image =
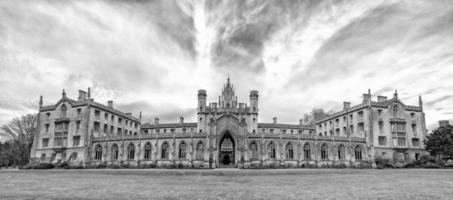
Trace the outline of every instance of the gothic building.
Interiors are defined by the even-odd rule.
[[[239,102],[229,77],[217,102],[207,103],[207,91],[198,90],[197,122],[185,122],[183,117],[176,123],[160,123],[157,117],[154,122],[142,123],[141,117],[135,118],[129,113],[124,113],[114,108],[112,100],[105,105],[95,102],[90,96],[90,92],[79,91],[78,100],[69,99],[64,91],[60,100],[52,105],[44,106],[41,97],[38,118],[38,132],[35,136],[31,156],[34,162],[57,162],[66,161],[72,164],[87,166],[100,165],[117,165],[171,167],[175,166],[205,168],[232,167],[246,168],[261,167],[291,167],[336,165],[340,164],[348,166],[370,165],[375,155],[394,152],[407,153],[423,153],[422,144],[415,142],[425,135],[424,116],[421,105],[417,107],[404,105],[396,98],[374,102],[368,99],[358,106],[350,107],[346,104],[345,109],[318,122],[314,125],[294,124],[280,124],[275,117],[272,123],[258,123],[259,105],[259,93],[255,90],[250,91],[248,103]],[[404,147],[398,146],[402,132],[399,124],[404,124],[410,130],[416,130],[419,135],[414,132],[404,132],[406,138],[410,138],[411,144],[404,143]],[[386,137],[385,146],[380,142],[382,135]],[[355,118],[348,118],[357,114]]]

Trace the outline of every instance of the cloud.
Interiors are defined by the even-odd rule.
[[[446,0],[424,1],[327,1],[272,1],[250,0],[243,1],[169,0],[150,1],[83,1],[71,2],[49,1],[0,1],[0,88],[2,92],[0,99],[0,124],[16,116],[36,111],[39,95],[43,95],[45,104],[55,103],[61,97],[61,91],[64,87],[70,96],[75,97],[77,90],[92,87],[95,100],[102,102],[113,99],[118,108],[126,112],[133,112],[136,117],[139,111],[143,111],[144,119],[160,117],[162,122],[175,122],[181,114],[189,121],[195,121],[196,91],[202,88],[208,90],[208,101],[216,101],[226,77],[230,74],[240,101],[247,102],[249,90],[256,89],[260,91],[260,122],[270,121],[275,115],[282,122],[297,123],[299,118],[317,106],[329,110],[339,110],[343,100],[359,104],[361,95],[370,88],[374,96],[379,95],[391,96],[396,88],[405,104],[417,105],[419,94],[423,97],[428,124],[434,124],[437,120],[451,118],[452,105],[448,103],[453,86],[453,55],[453,5]]]

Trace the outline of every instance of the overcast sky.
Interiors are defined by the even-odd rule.
[[[44,95],[44,105],[56,103],[61,96],[61,89],[66,89],[69,97],[76,99],[78,90],[92,87],[94,99],[102,103],[113,98],[116,107],[125,112],[133,112],[136,117],[141,110],[146,121],[159,116],[162,122],[178,122],[180,114],[188,121],[196,121],[197,89],[207,89],[208,101],[216,101],[229,73],[240,102],[248,102],[249,90],[259,89],[260,122],[271,122],[274,116],[278,117],[279,122],[294,123],[313,108],[322,108],[335,111],[341,109],[343,101],[361,102],[361,95],[370,88],[374,99],[378,95],[391,96],[396,88],[405,104],[418,105],[418,95],[422,95],[425,107],[427,124],[431,125],[442,119],[453,119],[453,4],[451,0],[351,1],[320,0],[312,1],[226,1],[173,1],[169,0],[153,1],[80,1],[64,2],[56,1],[0,1],[0,125],[22,114],[37,112],[39,95]]]

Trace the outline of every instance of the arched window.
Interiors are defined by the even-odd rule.
[[[66,118],[67,108],[65,104],[64,103],[61,107],[61,112],[60,115],[61,113],[61,118]]]
[[[111,159],[113,160],[117,160],[118,158],[119,151],[118,150],[118,146],[117,144],[113,144],[112,149],[112,154]]]
[[[128,160],[133,160],[135,157],[135,145],[132,143],[130,143],[127,149],[128,153]]]
[[[321,147],[321,159],[323,160],[327,160],[328,158],[327,145],[325,144],[324,143]]]
[[[95,160],[101,160],[102,158],[102,149],[101,145],[98,144],[95,148]]]
[[[394,105],[393,108],[393,113],[394,117],[397,117],[398,115],[399,110],[398,105]]]
[[[311,160],[310,146],[308,143],[304,145],[304,154],[305,160]]]
[[[199,160],[203,160],[204,158],[204,146],[202,142],[201,141],[197,144],[196,151],[196,159]]]
[[[167,144],[166,142],[162,144],[161,149],[161,159],[168,159],[168,142]]]
[[[276,152],[275,145],[272,141],[270,144],[269,142],[268,148],[269,152],[269,156],[271,159],[275,159],[276,157]]]
[[[293,153],[293,147],[291,143],[288,143],[286,146],[286,159],[291,160],[294,158]]]
[[[338,159],[340,160],[344,160],[345,158],[345,150],[343,145],[340,145],[338,148]]]
[[[178,154],[180,159],[185,159],[186,157],[186,146],[185,142],[181,142],[179,146],[179,154]]]
[[[358,160],[362,160],[362,152],[360,146],[357,146],[355,149],[355,159]]]
[[[147,142],[144,147],[144,159],[148,160],[151,159],[152,146],[150,142]]]
[[[258,156],[257,145],[255,141],[251,141],[253,142],[250,144],[251,155],[251,159],[253,160],[257,160],[258,158]]]

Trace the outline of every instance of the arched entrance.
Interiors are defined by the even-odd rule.
[[[219,158],[219,167],[234,167],[235,163],[235,145],[234,140],[229,131],[227,131],[220,141]]]

